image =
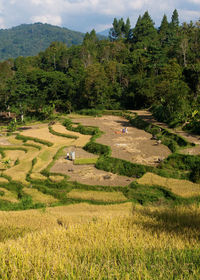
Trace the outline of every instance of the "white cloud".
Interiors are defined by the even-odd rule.
[[[31,19],[31,20],[34,24],[35,22],[48,23],[54,25],[58,25],[58,26],[62,25],[62,18],[60,16],[50,15],[43,15],[39,16],[33,16]]]
[[[200,5],[200,0],[189,0],[189,2]]]
[[[86,0],[0,0],[0,26],[7,27],[15,26],[23,23],[40,22],[44,22],[57,25],[61,25],[76,30],[85,31],[89,31],[94,28],[97,30],[111,25],[114,17],[121,17],[125,18],[130,17],[133,27],[137,20],[138,16],[148,10],[153,20],[159,25],[164,13],[167,14],[169,20],[174,9],[177,8],[180,16],[180,22],[192,20],[197,20],[200,16],[199,9],[196,8],[200,5],[200,0],[169,0],[165,1],[161,0]]]
[[[3,18],[0,18],[0,27],[1,29],[5,29],[6,28]]]

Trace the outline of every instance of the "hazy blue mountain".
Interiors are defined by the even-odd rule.
[[[108,37],[109,35],[110,28],[108,29],[107,29],[97,33],[98,35],[102,35],[103,36]]]
[[[40,52],[44,50],[54,41],[60,41],[65,43],[69,46],[74,45],[81,44],[83,40],[85,34],[80,32],[69,30],[69,29],[51,25],[49,24],[36,23],[34,24],[23,24],[13,28],[9,29],[0,29],[0,60],[4,60],[10,58],[15,58],[19,56],[33,56]]]

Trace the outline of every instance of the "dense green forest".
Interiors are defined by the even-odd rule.
[[[94,30],[85,35],[82,45],[67,47],[63,42],[54,42],[44,51],[33,57],[10,59],[0,63],[0,110],[14,112],[19,115],[43,118],[50,115],[53,110],[68,112],[85,108],[108,109],[129,109],[150,108],[158,119],[174,126],[185,123],[187,128],[200,134],[200,22],[194,22],[180,24],[177,10],[175,10],[170,20],[164,15],[159,28],[155,28],[154,23],[148,12],[138,18],[136,25],[132,28],[129,20],[114,19],[109,38],[105,40],[99,40]]]
[[[65,43],[69,47],[73,45],[77,45],[82,43],[84,37],[84,33],[69,30],[69,29],[51,25],[49,24],[36,23],[34,24],[23,24],[19,26],[8,29],[0,29],[0,60],[4,60],[10,58],[16,58],[19,56],[32,56],[37,55],[39,51],[43,51],[54,41],[59,41]]]

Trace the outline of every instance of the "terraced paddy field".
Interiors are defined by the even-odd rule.
[[[63,118],[53,124],[41,124],[24,126],[11,136],[0,136],[0,159],[2,166],[0,174],[0,279],[88,279],[192,279],[200,279],[199,245],[200,215],[200,182],[191,182],[198,179],[198,167],[200,163],[199,146],[192,146],[175,135],[167,134],[167,140],[160,144],[153,138],[151,133],[135,127],[125,117],[109,115],[98,118],[80,116],[76,115],[68,124],[63,124]],[[178,147],[175,154],[169,148],[172,138]],[[124,127],[128,127],[128,133],[121,133]],[[67,157],[75,151],[75,159]],[[134,119],[134,113],[128,116]],[[196,149],[193,154],[190,149]]]
[[[168,147],[152,138],[152,134],[146,132],[133,126],[125,117],[110,115],[106,115],[102,117],[80,117],[72,115],[72,126],[68,127],[61,122],[49,124],[39,124],[20,127],[16,133],[8,137],[4,135],[0,137],[1,161],[2,169],[0,180],[1,187],[4,188],[4,184],[9,184],[16,183],[15,190],[19,202],[23,196],[31,199],[33,205],[50,205],[62,203],[70,203],[70,199],[75,198],[70,195],[78,188],[83,197],[77,194],[80,201],[85,199],[86,192],[93,192],[93,199],[86,199],[89,200],[104,203],[104,199],[94,198],[95,192],[95,188],[102,192],[106,190],[107,194],[112,202],[113,188],[115,192],[120,191],[123,187],[126,200],[134,199],[127,190],[134,184],[134,186],[138,184],[151,186],[156,185],[166,188],[173,193],[182,197],[191,197],[199,195],[199,185],[186,180],[180,180],[174,176],[172,171],[164,170],[159,169],[160,161],[166,160],[171,153]],[[107,166],[101,168],[104,154],[87,149],[87,144],[94,145],[99,145],[97,149],[108,149],[105,147],[110,147],[110,155],[106,154]],[[73,151],[75,154],[75,161],[68,157]],[[192,149],[185,147],[179,151],[183,153]],[[112,165],[112,157],[119,160]],[[165,178],[166,172],[170,174],[166,177],[172,176],[172,178]],[[96,132],[99,135],[92,140]],[[136,169],[136,172],[132,173],[131,169]],[[101,197],[100,193],[96,193],[97,197]],[[188,170],[183,176],[188,176]],[[196,153],[199,146],[195,146]],[[126,133],[122,132],[126,127]],[[13,209],[19,206],[13,205]],[[181,170],[177,170],[181,175]],[[129,172],[125,171],[128,167]],[[141,178],[136,181],[137,177]],[[131,112],[131,116],[135,115]],[[126,167],[127,164],[131,166]]]

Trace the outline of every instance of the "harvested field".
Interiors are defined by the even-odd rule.
[[[181,180],[169,178],[164,178],[159,176],[155,174],[150,173],[146,173],[143,177],[136,181],[141,184],[153,185],[157,185],[165,187],[169,189],[174,193],[183,197],[190,197],[200,195],[200,184],[196,184],[186,180]]]
[[[28,152],[23,155],[20,159],[20,163],[17,165],[4,171],[4,175],[5,174],[11,177],[13,180],[22,182],[26,184],[27,184],[26,178],[26,174],[28,173],[31,168],[32,164],[32,160],[37,156],[39,152],[37,149],[29,147],[27,147]]]
[[[112,156],[118,158],[130,161],[135,163],[139,163],[143,164],[156,166],[158,163],[158,159],[163,159],[167,157],[171,153],[169,149],[165,146],[161,144],[158,146],[156,141],[151,139],[152,138],[151,134],[147,133],[144,131],[130,126],[128,120],[121,117],[113,116],[105,116],[98,118],[85,118],[75,119],[74,122],[79,122],[84,125],[89,126],[96,126],[100,128],[105,133],[99,138],[97,138],[96,142],[107,145],[111,146],[112,152]],[[127,127],[129,133],[122,133],[122,129]]]
[[[67,175],[70,177],[70,181],[77,181],[84,184],[95,185],[116,186],[125,186],[130,184],[134,179],[124,176],[122,176],[96,169],[93,165],[74,165],[73,162],[62,157],[57,161],[56,162],[50,171],[54,173],[59,173]]]
[[[74,139],[68,139],[64,137],[60,137],[52,134],[50,133],[47,125],[45,125],[45,126],[33,128],[34,129],[23,130],[25,131],[21,132],[21,135],[26,136],[33,137],[46,141],[48,141],[54,144],[56,143],[56,145],[71,145],[74,141]]]
[[[26,146],[27,151],[29,152],[25,153],[24,151],[17,150],[17,146],[22,146],[24,145],[23,141],[15,139],[15,136],[0,138],[3,141],[4,145],[9,145],[9,147],[16,148],[16,150],[9,151],[5,151],[7,158],[11,160],[11,167],[3,172],[14,180],[27,184],[26,175],[31,168],[33,159],[37,158],[36,163],[33,168],[33,173],[31,177],[33,179],[44,179],[46,178],[39,173],[48,166],[52,161],[54,156],[61,147],[72,145],[82,147],[90,140],[90,136],[84,135],[77,133],[71,132],[66,130],[64,126],[57,124],[53,126],[54,130],[59,132],[64,131],[72,135],[77,135],[80,137],[76,140],[60,136],[56,136],[50,133],[48,128],[48,124],[36,124],[38,125],[27,126],[20,128],[20,134],[24,136],[34,137],[38,139],[47,141],[51,142],[54,146],[48,147],[40,143],[38,144],[31,140],[27,141],[27,145],[28,144],[38,145],[36,147]],[[18,165],[14,166],[14,162],[18,159],[21,161]],[[1,164],[0,168],[4,171],[5,166]],[[40,151],[37,147],[38,147],[42,147]]]
[[[5,145],[6,146],[11,145],[11,144],[8,139],[7,137],[0,137],[0,145]]]
[[[18,150],[5,150],[5,154],[7,159],[9,159],[14,162],[15,161],[17,160],[15,159],[20,159],[24,157],[25,153],[24,151]]]
[[[78,199],[87,200],[97,201],[110,202],[116,202],[127,201],[127,198],[120,192],[112,192],[94,191],[75,190],[71,190],[67,195],[68,198]]]
[[[37,157],[37,161],[33,168],[33,172],[37,172],[37,173],[41,171],[47,167],[50,162],[51,162],[53,157],[56,153],[58,148],[54,147],[43,147],[43,149],[39,152]]]
[[[190,148],[184,149],[183,148],[180,152],[179,150],[179,153],[187,155],[200,155],[200,145],[198,145],[198,146]]]
[[[23,191],[27,194],[31,196],[34,203],[44,203],[48,205],[49,204],[54,203],[59,201],[53,197],[53,196],[41,193],[41,192],[36,189],[32,188],[23,188]]]

